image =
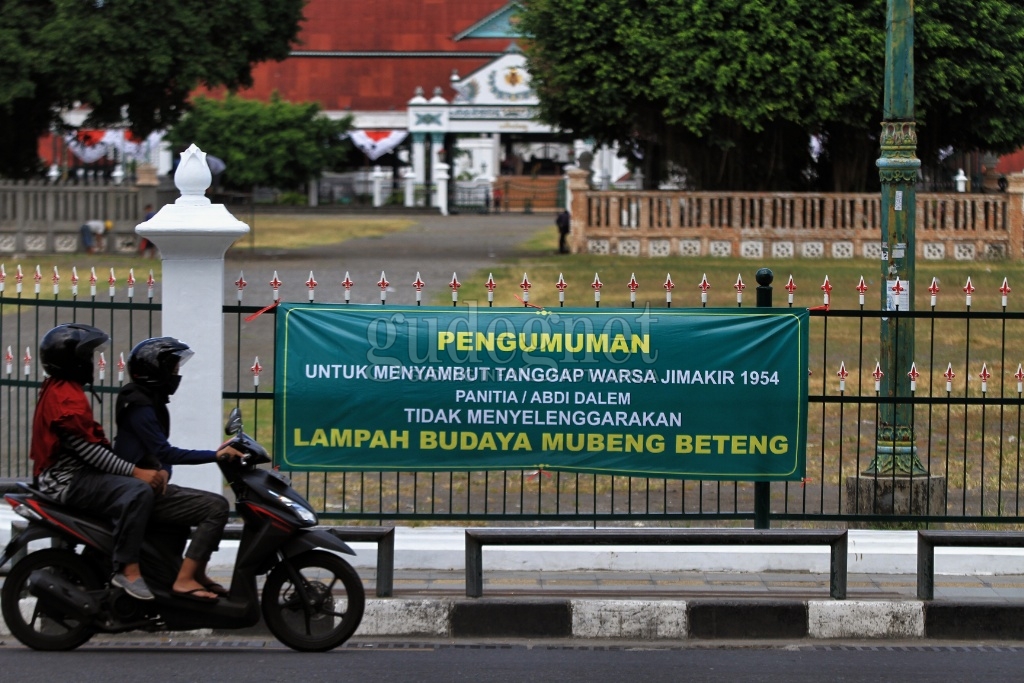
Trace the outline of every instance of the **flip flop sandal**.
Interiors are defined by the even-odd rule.
[[[215,594],[219,597],[224,597],[228,596],[229,592],[223,585],[217,582],[211,582],[204,585],[205,590]]]
[[[208,597],[197,595],[200,592],[207,592],[207,588],[199,588],[186,591],[171,591],[171,596],[178,598],[191,601],[205,603],[216,603],[219,599],[216,597]]]

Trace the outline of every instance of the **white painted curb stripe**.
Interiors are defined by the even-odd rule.
[[[813,601],[808,601],[808,638],[815,639],[861,638],[866,639],[902,639],[923,638],[925,634],[923,603],[910,601]]]

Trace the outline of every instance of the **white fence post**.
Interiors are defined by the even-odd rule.
[[[383,182],[385,175],[380,165],[374,167],[374,169],[371,175],[372,181],[372,204],[374,208],[378,208],[383,205]]]
[[[449,166],[444,163],[437,163],[435,166],[435,177],[436,185],[435,206],[437,206],[441,215],[448,216],[448,196]]]
[[[410,166],[405,172],[403,176],[404,182],[404,207],[413,207],[415,203],[415,191],[416,173]]]
[[[182,383],[169,404],[172,427],[170,442],[179,447],[193,449],[214,449],[223,441],[224,327],[222,310],[224,286],[224,253],[231,244],[249,232],[249,226],[234,218],[223,205],[213,205],[204,194],[212,181],[205,154],[193,144],[184,152],[174,178],[181,195],[174,203],[165,206],[151,219],[137,226],[135,232],[157,245],[163,261],[162,335],[180,338],[194,350],[195,355],[182,371]],[[216,464],[175,467],[173,483],[220,493],[223,479]]]

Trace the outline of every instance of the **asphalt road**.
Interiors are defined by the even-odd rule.
[[[890,643],[831,645],[779,644],[735,646],[727,644],[689,644],[673,647],[639,643],[569,644],[563,641],[461,644],[429,641],[357,642],[325,654],[297,654],[276,643],[261,640],[213,641],[120,641],[88,646],[71,653],[36,653],[8,643],[0,648],[0,679],[22,683],[64,681],[113,683],[119,681],[247,681],[356,681],[475,682],[508,681],[555,682],[632,681],[757,682],[761,681],[814,682],[943,681],[1019,681],[1024,664],[1024,648],[1018,644],[923,645]]]

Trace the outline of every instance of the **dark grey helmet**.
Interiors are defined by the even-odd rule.
[[[177,389],[181,379],[178,370],[195,354],[186,343],[171,337],[149,338],[140,342],[131,350],[127,365],[127,371],[132,381],[139,385],[168,396],[173,394]]]
[[[75,381],[85,385],[93,382],[93,358],[95,351],[109,341],[109,336],[101,330],[88,324],[70,323],[56,326],[45,334],[40,343],[40,361],[45,372],[54,378]]]

